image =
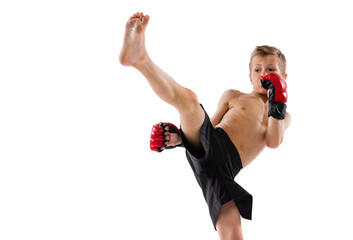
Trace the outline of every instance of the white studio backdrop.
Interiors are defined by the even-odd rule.
[[[248,76],[248,65],[251,51],[258,45],[268,44],[280,48],[288,60],[288,111],[294,116],[281,148],[265,151],[236,177],[236,181],[254,196],[253,221],[243,220],[243,232],[245,239],[353,239],[352,224],[352,139],[351,108],[353,38],[350,32],[352,20],[349,1],[217,1],[78,1],[0,1],[0,239],[217,239],[202,194],[186,160],[184,150],[178,149],[158,154],[149,150],[149,138],[152,125],[160,121],[169,121],[179,125],[179,116],[172,107],[158,99],[141,74],[134,69],[119,65],[118,57],[122,44],[126,20],[135,12],[140,11],[151,16],[146,35],[146,45],[152,60],[181,84],[193,90],[210,115],[214,114],[219,98],[224,90],[231,88],[246,92],[252,91]]]

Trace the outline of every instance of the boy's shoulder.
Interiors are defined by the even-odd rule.
[[[238,90],[233,89],[229,89],[224,92],[222,97],[228,99],[232,99],[237,98],[243,95],[247,95],[246,94]]]

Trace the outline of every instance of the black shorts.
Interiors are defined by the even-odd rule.
[[[198,183],[202,189],[204,197],[208,205],[209,211],[213,224],[216,230],[216,222],[218,218],[221,205],[233,200],[243,218],[251,220],[252,208],[252,195],[250,194],[234,181],[234,178],[242,168],[242,165],[238,151],[224,130],[220,128],[214,128],[206,111],[205,112],[205,118],[201,128],[200,137],[201,142],[204,151],[200,152],[193,151],[186,139],[181,128],[181,134],[184,145],[186,149],[186,156]]]

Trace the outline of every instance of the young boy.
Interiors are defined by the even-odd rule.
[[[151,149],[156,151],[182,144],[186,149],[186,156],[205,197],[213,224],[221,239],[242,239],[241,222],[240,216],[251,220],[252,204],[252,196],[234,181],[234,177],[260,154],[265,147],[276,148],[282,143],[284,133],[290,124],[291,116],[286,111],[286,104],[287,96],[285,80],[288,76],[285,72],[286,62],[284,55],[276,48],[267,46],[257,47],[251,55],[249,80],[253,86],[253,92],[247,94],[234,90],[227,90],[221,97],[215,114],[211,119],[200,104],[194,92],[180,85],[158,67],[149,57],[145,47],[145,31],[149,21],[149,16],[142,13],[136,13],[127,21],[123,47],[120,54],[120,63],[125,66],[132,66],[143,74],[156,94],[163,100],[176,108],[180,115],[180,130],[170,123],[162,123],[154,125],[151,136]]]

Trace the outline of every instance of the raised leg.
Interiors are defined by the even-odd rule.
[[[221,206],[220,213],[218,219],[216,223],[216,228],[218,233],[221,240],[241,240],[243,239],[241,226],[241,220],[239,211],[235,204],[233,200],[231,200]]]
[[[200,129],[205,117],[204,112],[199,103],[196,94],[190,90],[180,85],[173,79],[156,65],[151,59],[148,54],[145,45],[145,31],[149,21],[150,17],[141,13],[136,13],[127,21],[123,46],[119,58],[121,64],[125,66],[132,66],[141,72],[146,78],[154,92],[163,100],[176,108],[180,115],[180,123],[186,138],[195,149],[199,149],[201,147],[200,138]]]

